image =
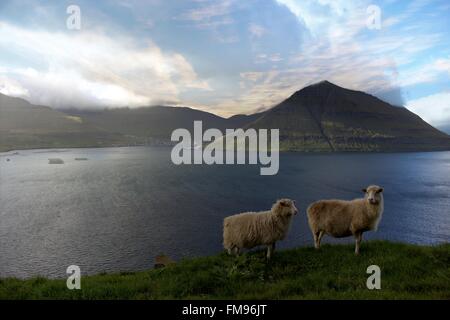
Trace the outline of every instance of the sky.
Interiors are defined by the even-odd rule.
[[[0,5],[0,93],[24,98],[33,103],[61,109],[68,108],[88,109],[158,105],[189,106],[227,117],[236,114],[248,114],[270,108],[305,86],[324,80],[352,89],[365,91],[398,106],[405,106],[435,126],[450,127],[450,3],[446,0],[385,0],[381,1],[303,0],[113,0],[97,1],[81,0],[63,1],[1,0]],[[69,5],[76,5],[80,12],[79,19],[68,9]],[[79,28],[73,28],[73,21],[80,21]]]

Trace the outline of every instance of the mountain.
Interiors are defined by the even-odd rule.
[[[427,123],[418,116],[405,108],[393,106],[369,94],[340,87],[327,81],[319,83],[306,87],[295,93],[287,99],[268,111],[261,117],[246,126],[248,128],[278,128],[280,132],[280,150],[313,152],[318,151],[413,151],[450,150],[450,137]]]
[[[193,121],[200,120],[203,124],[203,130],[210,128],[217,128],[223,131],[230,122],[223,118],[210,113],[185,107],[152,106],[132,109],[127,108],[109,109],[98,111],[91,111],[69,110],[66,113],[83,119],[87,124],[115,133],[124,135],[142,141],[149,138],[164,141],[169,141],[173,131],[178,128],[185,128],[192,132],[193,128]]]
[[[122,136],[97,128],[85,123],[80,119],[50,108],[49,107],[33,105],[24,100],[19,98],[15,98],[0,94],[0,151],[19,149],[71,147],[93,147],[113,145],[119,145],[125,142]]]
[[[240,114],[232,116],[227,119],[227,122],[231,124],[233,128],[242,128],[255,121],[262,117],[267,112],[265,111],[263,112],[255,113],[250,115],[246,115]]]
[[[393,106],[375,97],[363,92],[342,88],[327,81],[324,81],[302,89],[271,109],[266,111],[249,115],[237,115],[226,119],[210,113],[185,107],[176,107],[156,106],[152,107],[108,109],[93,111],[74,110],[58,111],[47,107],[32,105],[23,99],[10,97],[0,94],[0,151],[19,149],[63,147],[83,147],[170,144],[171,133],[178,128],[185,128],[192,131],[194,120],[203,121],[203,129],[216,128],[223,132],[227,128],[280,129],[280,150],[313,152],[350,151],[417,151],[450,150],[450,136],[436,129],[405,108]]]
[[[171,133],[178,128],[185,128],[192,132],[194,120],[200,120],[203,124],[203,130],[210,128],[217,128],[223,131],[227,128],[237,128],[257,118],[253,116],[238,116],[234,119],[226,119],[210,113],[185,107],[169,107],[163,106],[143,107],[134,109],[124,108],[99,110],[95,111],[75,110],[58,111],[47,107],[33,105],[22,99],[10,97],[0,94],[0,151],[20,149],[71,147],[87,147],[170,144]]]

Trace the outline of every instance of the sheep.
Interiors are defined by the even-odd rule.
[[[287,199],[281,199],[272,205],[271,211],[253,212],[247,212],[230,216],[225,218],[223,224],[223,244],[228,253],[238,255],[240,254],[240,250],[244,248],[249,249],[261,245],[267,245],[267,261],[271,258],[274,251],[276,241],[284,239],[288,232],[293,217],[298,211],[293,200]]]
[[[312,203],[307,210],[307,215],[310,228],[313,234],[316,249],[319,249],[321,240],[325,233],[336,238],[345,237],[353,235],[355,238],[355,254],[358,256],[363,232],[371,230],[377,230],[384,209],[383,188],[375,185],[372,185],[362,190],[365,194],[364,198],[356,199],[351,201],[335,200],[323,200]]]

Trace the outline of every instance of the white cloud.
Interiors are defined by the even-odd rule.
[[[103,34],[90,32],[56,33],[38,30],[30,30],[3,23],[0,27],[0,49],[44,65],[39,67],[19,68],[4,68],[0,70],[4,92],[12,92],[14,86],[26,89],[31,103],[44,104],[59,108],[79,106],[83,107],[108,106],[137,106],[177,101],[179,93],[189,89],[198,89],[209,90],[208,83],[199,79],[193,68],[183,56],[174,52],[164,52],[151,41],[140,47],[133,39],[117,37],[111,38]]]
[[[238,33],[233,28],[228,28],[236,22],[232,17],[233,5],[238,2],[235,0],[208,0],[204,1],[200,0],[196,0],[196,6],[193,8],[185,11],[181,14],[175,17],[176,20],[181,20],[190,22],[197,28],[210,31],[213,40],[219,43],[226,44],[238,43],[239,39]]]
[[[215,50],[224,46],[222,53],[225,64],[217,63],[212,74],[210,67],[202,65],[202,72],[210,77],[208,82],[221,89],[214,92],[192,92],[191,89],[210,90],[207,82],[200,79],[188,61],[180,53],[163,50],[150,41],[144,45],[131,37],[111,36],[93,32],[53,33],[37,30],[26,30],[6,24],[0,25],[0,57],[15,54],[19,58],[33,61],[28,68],[14,68],[6,61],[0,60],[0,91],[29,97],[32,102],[57,106],[113,106],[153,104],[167,102],[195,106],[224,115],[246,113],[275,105],[306,85],[326,79],[344,87],[365,91],[380,96],[396,90],[401,99],[399,87],[434,82],[445,73],[450,73],[450,58],[427,61],[434,55],[421,55],[446,40],[444,32],[430,32],[422,28],[424,22],[405,24],[405,20],[429,1],[417,0],[405,6],[404,14],[390,16],[382,12],[382,30],[370,30],[366,29],[367,7],[372,0],[274,0],[280,5],[278,14],[294,14],[299,23],[296,27],[294,16],[286,17],[287,24],[280,23],[279,19],[267,20],[270,16],[254,7],[255,2],[239,2],[235,0],[196,0],[180,7],[170,5],[169,17],[184,26],[195,26],[188,31],[200,33],[193,35],[208,36],[213,40]],[[162,19],[158,14],[150,19],[142,11],[142,4],[136,0],[132,6],[144,27],[153,27],[153,32],[159,32],[155,26]],[[208,49],[203,50],[204,43],[199,43],[197,61],[201,61]],[[299,33],[299,37],[283,39],[286,32]],[[272,42],[272,36],[278,36],[282,43]],[[168,34],[163,35],[177,38],[180,34]],[[11,68],[1,69],[2,64]]]
[[[430,123],[435,126],[439,126],[446,125],[450,124],[450,92],[442,92],[435,94],[409,101],[407,103],[406,107],[413,112],[417,114],[426,121]]]
[[[436,60],[434,66],[437,70],[447,72],[450,76],[450,58],[448,59],[440,59]]]
[[[421,65],[415,68],[407,69],[403,71],[399,78],[399,84],[404,87],[420,84],[427,83],[431,83],[438,80],[439,76],[443,73],[448,73],[450,76],[450,59],[437,59],[435,61]]]
[[[5,95],[17,97],[25,98],[29,96],[29,91],[23,87],[22,86],[19,82],[3,77],[0,76],[0,93]],[[1,74],[1,69],[0,72]]]
[[[233,4],[234,0],[221,0],[209,2],[205,5],[201,5],[197,8],[188,10],[188,11],[182,14],[181,18],[185,20],[200,22],[223,16],[229,13],[231,5]]]
[[[257,24],[251,23],[248,29],[251,36],[255,38],[260,38],[267,32],[265,28],[262,26]]]
[[[353,31],[366,27],[366,9],[370,2],[363,0],[356,1],[334,0],[275,0],[280,4],[286,6],[304,25],[315,38],[320,35],[351,36]]]
[[[227,106],[231,110],[233,105],[244,106],[251,110],[268,108],[282,101],[296,91],[310,84],[323,80],[328,80],[344,87],[369,92],[385,99],[389,98],[389,102],[399,105],[403,104],[397,82],[397,64],[395,59],[388,57],[382,58],[369,54],[360,54],[361,46],[348,44],[334,51],[325,46],[312,46],[306,49],[303,55],[294,57],[293,67],[276,70],[242,72],[241,77],[243,84],[242,88],[248,88],[238,98],[222,103],[223,107]],[[391,93],[397,90],[398,94]],[[269,58],[266,54],[263,58]]]
[[[387,32],[383,29],[398,22],[398,17],[385,21],[381,31],[371,31],[366,28],[367,6],[372,3],[366,0],[352,1],[304,0],[275,0],[281,5],[285,6],[294,14],[309,33],[309,37],[304,37],[300,54],[292,54],[290,62],[277,70],[249,70],[241,73],[241,96],[221,102],[221,106],[232,109],[236,106],[245,105],[253,110],[270,107],[286,98],[294,92],[309,84],[326,79],[344,87],[368,92],[396,105],[404,104],[401,87],[419,83],[435,81],[440,72],[448,69],[448,60],[440,60],[433,65],[422,65],[411,67],[416,61],[417,54],[430,49],[442,42],[445,37],[443,33],[420,33]],[[424,1],[420,0],[408,5],[408,15],[424,6]],[[256,57],[255,64],[271,61],[268,54],[261,54]]]
[[[261,54],[256,55],[255,63],[259,64],[264,63],[269,63],[267,62],[273,63],[273,65],[278,62],[283,61],[283,58],[282,58],[280,53],[267,54],[263,53]]]

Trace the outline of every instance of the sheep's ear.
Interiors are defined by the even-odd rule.
[[[367,189],[365,187],[364,189],[363,187],[362,192],[367,193]]]
[[[380,193],[384,191],[384,190],[385,189],[381,188],[379,189],[378,189],[376,193]]]
[[[279,202],[281,206],[289,206],[289,204],[285,201],[283,200]]]

